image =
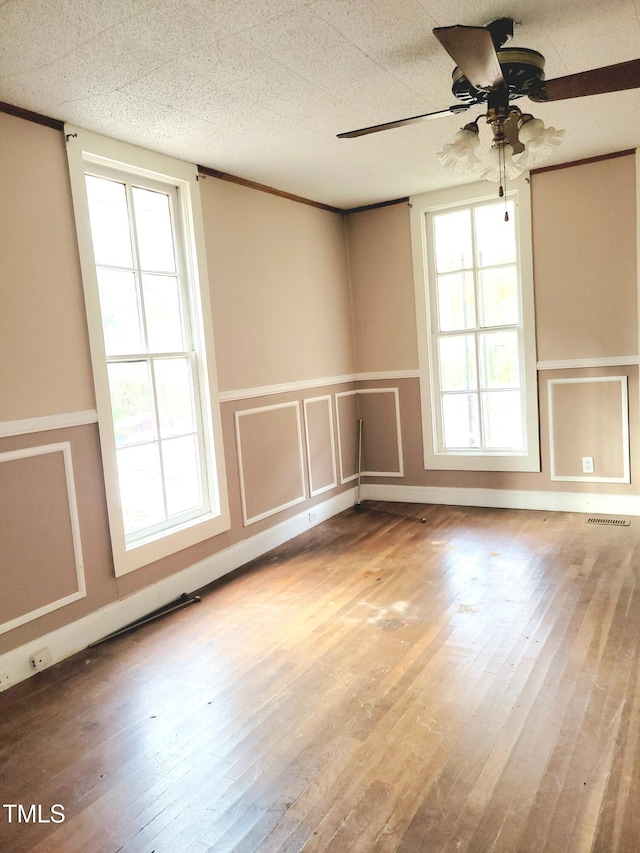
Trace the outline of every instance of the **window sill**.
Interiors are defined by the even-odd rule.
[[[169,531],[164,531],[130,543],[125,543],[120,547],[114,542],[114,560],[116,576],[121,576],[191,546],[220,534],[231,528],[229,513],[222,513],[218,515],[209,514],[189,521]]]

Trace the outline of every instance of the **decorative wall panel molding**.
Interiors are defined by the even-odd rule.
[[[337,486],[337,479],[335,455],[335,440],[332,399],[330,395],[311,398],[305,398],[303,402],[305,419],[305,433],[307,457],[307,464],[310,488],[310,496],[314,497]]]
[[[335,394],[337,419],[338,441],[338,453],[340,473],[340,480],[342,484],[355,480],[358,475],[357,467],[358,459],[358,422],[359,414],[357,402],[357,390],[341,392]]]
[[[299,402],[293,402],[236,411],[235,416],[236,439],[240,480],[243,521],[245,526],[258,521],[293,506],[306,498],[302,433]]]
[[[404,473],[399,396],[399,388],[367,388],[357,390],[360,416],[363,420],[363,476],[403,477]],[[368,422],[376,425],[373,430],[367,428]]]
[[[635,366],[640,364],[640,357],[636,355],[629,355],[627,356],[619,356],[595,358],[571,359],[542,361],[538,361],[536,366],[538,371],[572,369],[585,369],[628,366]]]
[[[70,443],[62,442],[5,452],[0,454],[0,565],[3,593],[0,603],[0,634],[84,597],[86,592],[79,523]]]
[[[410,369],[408,370],[398,370],[361,373],[354,373],[340,376],[328,377],[262,386],[220,392],[218,396],[221,402],[230,402],[267,396],[284,393],[303,392],[316,388],[327,387],[363,381],[381,381],[420,378],[418,369]]]
[[[365,476],[404,477],[399,396],[398,388],[366,388],[335,394],[338,414],[338,442],[342,484],[357,477],[357,439],[359,418],[363,419],[363,453],[361,474]],[[370,425],[375,424],[374,430]]]
[[[356,374],[350,374],[342,376],[329,377],[263,386],[251,388],[220,392],[219,397],[220,402],[228,402],[266,396],[270,396],[275,394],[305,391],[315,388],[351,383],[356,381]]]
[[[88,410],[10,421],[0,422],[0,438],[85,425],[97,422],[97,410]]]
[[[548,384],[550,474],[551,480],[600,483],[630,483],[629,423],[627,377],[622,376],[549,379]],[[589,473],[584,471],[583,460],[590,460],[593,470]]]

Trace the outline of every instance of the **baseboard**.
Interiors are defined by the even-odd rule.
[[[408,486],[379,484],[364,484],[361,488],[361,498],[367,500],[470,506],[535,510],[636,516],[640,515],[640,496],[632,495],[619,495],[554,491],[524,491],[493,489]]]
[[[177,599],[181,594],[199,589],[233,571],[318,524],[354,505],[355,489],[348,489],[264,531],[237,543],[173,575],[98,610],[72,623],[29,642],[0,656],[0,692],[35,674],[29,663],[30,657],[41,649],[49,648],[54,664],[85,649],[89,645]]]

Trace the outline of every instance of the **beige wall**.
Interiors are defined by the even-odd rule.
[[[532,175],[533,240],[538,356],[539,361],[638,355],[635,157],[630,155]]]
[[[2,563],[3,575],[2,579],[3,589],[11,589],[13,594],[0,596],[0,625],[9,622],[24,613],[41,608],[53,601],[58,601],[79,592],[81,588],[77,575],[72,523],[72,509],[68,492],[65,459],[62,449],[49,448],[51,452],[5,459],[0,463],[0,541],[4,550],[12,554],[12,559]],[[38,519],[38,536],[33,535],[34,519]],[[46,564],[48,570],[45,574],[38,569]],[[47,483],[47,490],[42,488],[42,483]]]
[[[327,377],[343,376],[354,372],[343,216],[236,184],[208,177],[200,182],[205,222],[220,391],[229,391]]]
[[[82,288],[68,180],[64,136],[59,132],[0,112],[0,183],[2,199],[0,206],[0,243],[2,247],[0,301],[0,422],[87,410],[95,407]]]
[[[346,217],[353,299],[354,331],[357,368],[359,373],[393,370],[409,370],[418,368],[418,356],[415,319],[413,274],[408,203],[401,203],[352,215]]]

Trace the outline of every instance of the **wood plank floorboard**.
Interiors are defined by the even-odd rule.
[[[340,514],[200,592],[203,601],[63,662],[0,694],[0,853],[504,853],[638,853],[640,849],[640,519],[627,527],[587,525],[585,515],[383,503]],[[45,819],[53,803],[64,805],[64,823],[12,822],[6,804],[40,805]]]

